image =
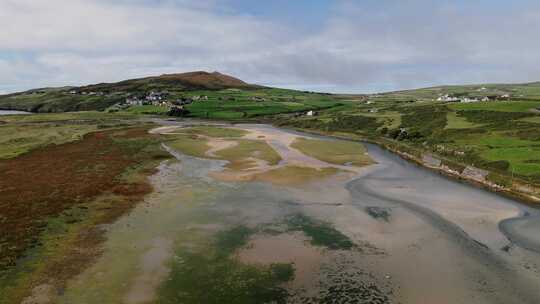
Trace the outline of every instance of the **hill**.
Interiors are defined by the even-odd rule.
[[[203,71],[174,74],[167,74],[137,79],[126,80],[116,83],[104,83],[85,86],[77,88],[82,91],[97,91],[114,92],[123,91],[134,92],[152,90],[164,90],[168,89],[177,90],[216,90],[232,88],[245,89],[252,89],[259,88],[259,86],[249,84],[235,77],[217,72],[210,73]]]
[[[212,73],[200,71],[186,73],[162,75],[122,81],[115,83],[104,83],[75,87],[33,89],[28,91],[0,96],[0,109],[9,110],[18,110],[34,112],[58,112],[92,110],[103,110],[116,103],[123,101],[129,95],[145,94],[151,91],[166,91],[174,93],[188,92],[199,90],[208,90],[213,91],[227,89],[253,90],[263,88],[260,86],[252,85],[234,77],[217,72]]]
[[[492,97],[508,95],[510,99],[517,100],[531,99],[540,100],[540,82],[530,82],[532,83],[514,84],[484,84],[462,85],[451,85],[439,86],[409,90],[405,90],[375,94],[380,97],[393,99],[397,101],[429,101],[437,98],[443,95],[464,96],[473,98]]]

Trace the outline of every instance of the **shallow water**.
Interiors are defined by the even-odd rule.
[[[0,115],[20,115],[27,114],[31,114],[33,113],[21,111],[7,110],[0,110]]]
[[[540,255],[523,244],[534,244],[537,228],[536,211],[511,200],[446,178],[411,164],[376,146],[367,145],[369,154],[378,163],[361,169],[351,178],[351,174],[339,175],[300,185],[286,186],[260,182],[225,182],[209,177],[209,172],[222,170],[226,162],[188,157],[166,147],[178,160],[163,163],[151,180],[156,190],[131,213],[106,228],[108,237],[103,255],[98,262],[70,283],[59,299],[59,303],[151,303],[160,300],[160,284],[167,281],[177,250],[190,250],[202,246],[219,230],[239,224],[254,227],[266,226],[283,231],[283,222],[288,216],[299,213],[330,223],[358,245],[355,250],[332,250],[311,245],[305,235],[294,233],[271,234],[257,233],[251,236],[249,244],[236,254],[241,262],[265,264],[276,262],[288,262],[297,264],[298,277],[288,286],[291,303],[304,302],[311,298],[353,297],[361,303],[370,303],[375,299],[381,303],[540,303]],[[247,129],[268,133],[276,139],[275,145],[284,148],[282,140],[290,140],[289,132],[266,126],[238,125]],[[333,293],[329,291],[353,289],[359,294]],[[525,219],[509,220],[525,213],[532,215]]]

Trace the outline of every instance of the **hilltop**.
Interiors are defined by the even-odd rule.
[[[85,86],[76,88],[81,91],[100,91],[111,92],[126,91],[131,92],[145,90],[164,90],[168,89],[179,90],[216,90],[232,88],[247,89],[252,89],[259,88],[259,86],[249,84],[235,77],[217,72],[194,71],[194,72],[171,74],[165,74],[158,76],[154,76],[136,79],[132,79],[114,83],[104,83]]]

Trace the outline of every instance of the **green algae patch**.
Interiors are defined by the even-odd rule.
[[[196,135],[179,135],[175,134],[168,143],[170,147],[183,153],[190,156],[197,157],[205,158],[209,158],[205,153],[212,148],[207,144],[207,140],[203,138]]]
[[[298,138],[290,146],[307,155],[328,163],[340,165],[350,164],[354,166],[365,166],[373,163],[373,160],[367,155],[365,147],[361,143],[346,141],[333,141],[312,139]]]
[[[216,238],[216,246],[222,254],[228,255],[232,253],[236,250],[246,245],[248,241],[250,236],[255,232],[251,229],[245,226],[238,226],[228,230],[219,232]]]
[[[315,246],[321,246],[333,250],[349,250],[356,246],[349,237],[348,237],[328,223],[314,219],[302,214],[296,214],[286,218],[286,224],[289,231],[301,231],[306,235],[311,238],[311,244]]]
[[[176,303],[230,303],[234,304],[261,303],[285,303],[288,296],[287,290],[281,285],[294,277],[294,267],[290,264],[273,264],[266,266],[244,264],[234,259],[232,253],[247,244],[248,239],[255,231],[244,226],[238,226],[227,230],[219,232],[211,243],[206,246],[182,246],[177,250],[175,258],[171,261],[171,271],[169,277],[161,286],[157,303],[171,304]]]

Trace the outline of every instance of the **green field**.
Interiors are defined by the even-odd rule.
[[[540,171],[540,147],[522,146],[524,147],[511,147],[490,149],[485,151],[480,155],[485,159],[493,161],[508,161],[510,164],[508,171],[524,175],[529,175],[538,174]]]
[[[445,128],[448,129],[463,129],[474,128],[480,126],[482,125],[480,124],[471,123],[464,118],[460,116],[455,112],[448,112],[447,115],[447,124]]]
[[[309,110],[318,110],[337,106],[341,103],[331,96],[313,93],[302,93],[297,91],[277,89],[263,89],[259,90],[251,90],[247,91],[241,90],[201,91],[190,92],[187,96],[208,96],[208,100],[195,102],[186,107],[190,112],[190,116],[202,118],[219,119],[246,119],[250,118],[283,113],[308,111]],[[259,98],[259,100],[254,100],[254,98]]]
[[[90,112],[57,113],[51,114],[2,116],[0,119],[0,159],[11,158],[48,145],[56,145],[79,140],[86,134],[98,130],[103,130],[108,128],[126,126],[136,123],[135,120],[136,116],[128,114],[112,114],[91,111]]]
[[[136,114],[164,114],[168,112],[169,111],[167,107],[158,106],[150,105],[144,105],[142,106],[133,106],[128,108],[125,112]]]
[[[517,101],[505,102],[502,101],[498,102],[489,102],[467,103],[458,103],[450,105],[450,108],[457,110],[479,110],[490,111],[513,112],[526,112],[536,108],[540,106],[540,101]]]

